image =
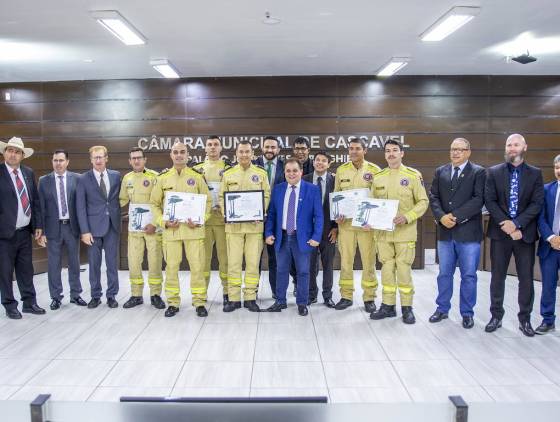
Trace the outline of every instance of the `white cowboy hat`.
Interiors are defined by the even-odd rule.
[[[34,152],[35,151],[31,148],[25,148],[22,139],[18,137],[12,137],[7,143],[0,141],[0,153],[4,154],[5,150],[7,147],[11,147],[19,149],[23,152],[24,158],[27,158],[31,156]]]

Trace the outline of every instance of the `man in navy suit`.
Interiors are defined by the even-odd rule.
[[[276,302],[266,310],[270,312],[279,312],[287,307],[286,298],[289,276],[290,262],[294,260],[298,279],[296,302],[300,316],[308,315],[308,310],[310,258],[312,250],[318,246],[321,240],[323,227],[323,214],[320,191],[318,187],[312,184],[301,180],[303,173],[301,165],[297,159],[288,159],[285,164],[285,175],[287,182],[278,185],[272,193],[265,226],[265,240],[267,244],[275,246],[278,267],[277,272]]]
[[[121,179],[119,172],[107,169],[108,155],[106,147],[102,146],[92,146],[89,151],[93,169],[83,174],[78,181],[76,191],[76,206],[82,241],[88,246],[89,278],[91,289],[91,300],[88,304],[88,309],[96,308],[101,302],[102,291],[101,276],[102,250],[105,250],[105,260],[107,271],[107,303],[110,308],[118,308],[118,303],[115,298],[119,289],[118,270],[117,261],[121,220],[119,198]]]
[[[555,330],[555,319],[556,289],[558,282],[558,272],[560,269],[560,155],[557,155],[553,161],[554,167],[554,173],[557,180],[549,183],[544,186],[544,205],[540,214],[538,222],[538,228],[541,236],[538,249],[538,254],[540,261],[542,280],[542,292],[540,310],[543,321],[534,331],[538,334],[544,334]]]
[[[39,307],[36,302],[36,294],[33,283],[32,243],[31,238],[33,233],[37,241],[42,234],[41,214],[37,189],[34,179],[34,172],[28,167],[21,165],[22,159],[30,157],[33,153],[33,149],[25,148],[21,138],[13,137],[6,143],[0,141],[0,152],[4,157],[4,161],[0,166],[0,230],[0,289],[1,303],[5,307],[7,317],[11,319],[21,319],[22,315],[17,308],[18,303],[13,294],[13,276],[14,270],[23,305],[22,309],[23,313],[45,314],[45,310]]]
[[[56,150],[53,154],[52,162],[54,171],[39,178],[39,194],[43,226],[44,231],[39,243],[42,247],[46,245],[48,254],[48,278],[49,290],[52,301],[50,305],[51,310],[60,309],[63,290],[61,275],[62,263],[62,247],[66,246],[68,261],[68,277],[70,288],[70,302],[80,306],[88,305],[80,296],[82,289],[80,277],[79,237],[80,233],[76,210],[76,185],[79,175],[73,172],[66,171],[69,163],[68,154],[65,150]]]

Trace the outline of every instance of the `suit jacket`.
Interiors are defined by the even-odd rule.
[[[300,188],[299,198],[297,206],[296,225],[296,232],[299,249],[303,252],[311,252],[314,248],[306,243],[311,239],[320,242],[323,228],[323,212],[321,202],[320,191],[318,187],[302,180]],[[275,235],[275,249],[279,252],[282,242],[282,225],[284,201],[285,194],[289,184],[285,182],[276,187],[272,193],[265,226],[265,238],[272,235]]]
[[[486,174],[484,168],[468,161],[459,177],[457,188],[452,192],[451,187],[451,182],[453,167],[451,163],[447,164],[436,169],[434,177],[429,194],[430,205],[436,221],[439,241],[453,240],[461,242],[481,242],[483,238],[482,219],[482,209],[484,202],[484,190]],[[450,230],[440,223],[440,218],[451,212],[457,219],[457,224]]]
[[[309,157],[302,165],[303,173],[303,175],[307,175],[314,172],[313,159],[312,161]]]
[[[271,189],[276,185],[285,182],[284,167],[284,162],[278,156],[277,163],[277,164],[273,183],[270,183],[271,187]],[[253,161],[253,164],[255,164],[266,169],[264,162],[264,158],[263,156],[259,156],[256,160]]]
[[[58,185],[58,181],[54,172],[52,172],[39,178],[39,195],[44,233],[48,239],[59,239],[60,235],[59,212],[59,203],[57,195]],[[76,185],[80,175],[73,172],[67,171],[66,181],[67,204],[71,230],[75,237],[79,236],[80,232],[76,209]]]
[[[538,256],[543,259],[547,257],[549,253],[553,250],[550,244],[547,240],[548,237],[555,234],[552,230],[554,219],[557,192],[558,188],[558,182],[556,181],[544,185],[544,203],[538,221],[538,229],[541,237],[539,242],[538,251]]]
[[[322,205],[323,213],[323,239],[326,239],[331,229],[339,227],[336,221],[330,220],[330,208],[329,193],[333,192],[334,188],[335,178],[333,174],[326,172],[326,181],[325,188],[326,188],[324,201]],[[313,184],[313,172],[302,177],[303,180]]]
[[[544,198],[543,180],[541,170],[522,162],[522,172],[521,176],[517,215],[515,219],[519,224],[522,235],[522,240],[527,243],[535,242],[538,238],[537,229],[537,220],[543,204]],[[510,237],[501,230],[499,222],[511,219],[508,213],[510,194],[509,190],[510,184],[510,174],[506,162],[488,168],[485,187],[485,204],[490,214],[490,219],[487,234],[490,239],[497,240],[503,240]]]
[[[77,215],[81,234],[90,233],[95,237],[101,237],[105,236],[111,226],[118,232],[120,232],[121,222],[119,195],[121,183],[121,177],[119,172],[107,169],[106,171],[109,178],[110,187],[107,200],[103,197],[98,183],[92,170],[90,170],[80,176],[76,187],[76,203]]]
[[[16,229],[16,225],[19,199],[11,177],[3,161],[0,165],[0,215],[0,238],[5,239],[9,239],[13,237]],[[23,165],[19,165],[23,175],[31,207],[31,227],[33,232],[36,229],[42,229],[42,223],[41,212],[38,193],[33,171],[32,169]]]

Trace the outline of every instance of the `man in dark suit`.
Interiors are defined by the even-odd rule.
[[[429,194],[430,204],[437,226],[438,241],[437,246],[439,262],[437,309],[429,319],[430,322],[435,323],[447,318],[451,305],[450,301],[453,294],[453,281],[456,265],[458,263],[461,275],[460,300],[460,312],[463,319],[462,326],[467,329],[474,327],[473,317],[477,294],[477,271],[480,255],[481,242],[483,238],[482,221],[482,209],[484,201],[485,169],[469,161],[471,153],[469,140],[457,137],[452,143],[450,149],[451,163],[440,167],[436,170]]]
[[[555,330],[555,320],[556,290],[558,282],[558,273],[560,269],[560,154],[553,160],[554,168],[554,173],[557,180],[549,183],[544,186],[544,205],[540,214],[538,222],[538,226],[541,238],[539,242],[538,253],[540,263],[542,278],[542,290],[540,310],[543,321],[534,331],[538,334],[545,334]]]
[[[301,164],[304,176],[313,172],[314,171],[313,162],[309,157],[310,149],[310,144],[308,139],[304,137],[298,137],[294,140],[293,149],[293,155]]]
[[[36,314],[45,314],[45,310],[38,306],[36,300],[36,294],[33,283],[32,242],[31,237],[33,233],[37,241],[42,235],[41,213],[38,194],[33,171],[28,167],[21,165],[22,159],[30,157],[33,153],[33,149],[25,147],[21,138],[13,137],[6,143],[0,141],[0,152],[4,157],[4,163],[0,164],[0,219],[2,223],[0,227],[0,289],[1,301],[6,310],[7,318],[20,320],[22,316],[17,307],[18,303],[13,294],[13,278],[14,270],[23,305],[22,312]]]
[[[320,245],[323,226],[323,215],[320,192],[318,187],[301,180],[302,174],[301,164],[295,159],[288,159],[285,164],[285,174],[287,182],[279,185],[272,193],[265,228],[265,234],[266,244],[275,245],[278,266],[277,275],[276,300],[274,304],[266,310],[270,312],[278,312],[287,308],[286,295],[288,285],[290,261],[294,261],[298,279],[296,303],[299,315],[304,316],[308,314],[308,310],[310,255],[313,249]]]
[[[264,139],[262,147],[263,155],[258,157],[253,163],[265,169],[267,173],[269,184],[272,192],[275,185],[285,182],[284,169],[284,161],[278,156],[280,152],[280,144],[278,138],[274,136],[268,135]],[[266,244],[266,248],[268,257],[269,281],[273,297],[275,299],[276,283],[276,274],[277,270],[276,257],[274,246]]]
[[[49,290],[52,301],[50,305],[51,310],[60,309],[63,290],[61,275],[62,265],[62,247],[66,247],[68,262],[68,277],[70,288],[70,302],[80,306],[88,305],[80,296],[82,289],[80,277],[79,237],[80,233],[76,210],[76,199],[75,195],[76,185],[79,175],[73,172],[66,171],[69,163],[68,154],[65,150],[56,150],[53,154],[52,162],[54,171],[39,178],[39,194],[43,226],[44,231],[39,243],[42,247],[46,245],[48,253],[48,278]]]
[[[88,246],[89,278],[91,289],[91,300],[88,304],[88,309],[96,308],[101,302],[102,291],[101,276],[102,250],[105,250],[105,260],[107,271],[107,303],[110,308],[118,308],[118,303],[115,298],[119,290],[118,269],[117,262],[121,222],[119,197],[121,178],[118,172],[106,168],[108,158],[107,149],[103,146],[92,146],[89,151],[93,169],[86,172],[78,180],[76,191],[76,206],[82,241]]]
[[[535,255],[535,243],[537,239],[537,220],[543,204],[543,180],[541,170],[525,163],[524,158],[527,148],[526,140],[519,133],[508,136],[505,147],[505,163],[499,164],[488,169],[485,188],[485,204],[490,214],[487,236],[491,239],[491,281],[490,285],[492,318],[485,328],[486,332],[493,332],[499,328],[505,311],[503,305],[505,285],[507,270],[512,254],[514,254],[519,283],[518,301],[520,309],[518,315],[520,329],[524,335],[531,337],[535,334],[530,322],[530,315],[532,310],[534,297],[533,274]]]
[[[327,307],[333,308],[335,304],[332,299],[333,273],[333,264],[338,227],[336,222],[330,219],[330,206],[329,195],[334,189],[334,175],[328,172],[331,159],[324,151],[318,151],[314,157],[314,172],[304,176],[303,180],[318,186],[321,192],[321,197],[323,212],[323,231],[320,243],[318,247],[312,250],[310,259],[309,304],[316,303],[318,294],[317,277],[319,271],[318,260],[319,252],[320,254],[323,271],[322,294],[324,302]]]

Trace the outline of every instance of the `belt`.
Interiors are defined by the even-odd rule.
[[[282,230],[282,234],[285,235],[290,236],[294,236],[298,233],[297,232],[295,229],[292,233],[288,233],[286,230]]]
[[[70,224],[70,220],[68,219],[62,219],[64,220],[59,220],[60,224],[66,225]]]

